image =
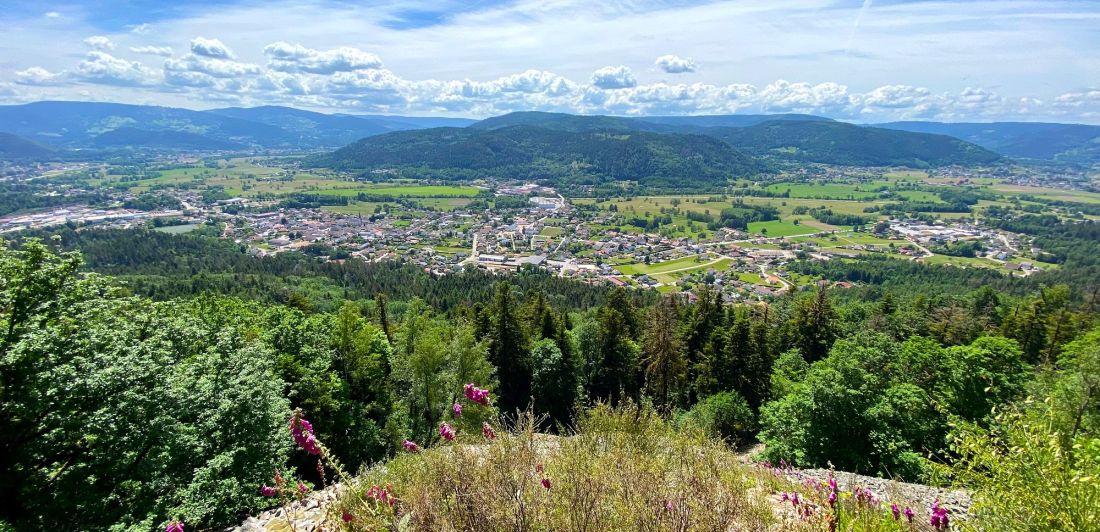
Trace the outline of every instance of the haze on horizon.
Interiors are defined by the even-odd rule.
[[[962,2],[911,0],[760,0],[738,1],[648,0],[601,2],[579,0],[387,1],[364,4],[339,0],[276,1],[272,2],[192,0],[168,3],[150,0],[75,2],[14,0],[0,14],[0,105],[43,100],[78,100],[165,105],[200,109],[229,106],[281,105],[332,112],[482,117],[520,110],[626,115],[658,115],[798,112],[860,122],[900,120],[982,121],[1007,120],[1100,123],[1100,2],[1058,0],[1009,0]]]

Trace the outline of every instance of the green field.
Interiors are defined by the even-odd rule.
[[[820,232],[822,228],[808,226],[780,220],[762,222],[753,222],[748,225],[749,233],[754,234],[764,235],[771,238],[809,234]]]
[[[870,185],[854,185],[838,183],[825,183],[821,184],[809,183],[778,183],[767,186],[766,190],[777,193],[789,192],[789,198],[822,199],[858,200],[876,199],[880,194],[869,189]]]
[[[180,234],[190,232],[203,226],[200,224],[186,224],[184,225],[178,225],[158,227],[154,229],[156,231],[171,234]]]

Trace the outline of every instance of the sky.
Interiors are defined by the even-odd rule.
[[[201,109],[232,106],[284,105],[324,112],[482,117],[520,110],[623,115],[809,113],[858,122],[905,120],[974,121],[1012,120],[1100,123],[1100,0],[1010,0],[936,1],[914,0],[475,0],[457,1],[241,0],[111,1],[5,0],[0,13],[0,104],[14,104],[40,100],[79,100],[161,105]]]

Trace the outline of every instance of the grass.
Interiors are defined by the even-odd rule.
[[[354,530],[564,530],[572,531],[829,530],[830,524],[838,530],[903,530],[884,507],[856,504],[846,494],[834,508],[825,501],[827,488],[788,480],[784,471],[744,464],[730,447],[690,424],[671,425],[651,410],[627,406],[617,411],[601,405],[583,414],[566,438],[539,434],[539,425],[526,415],[491,442],[477,434],[459,433],[456,441],[414,453],[405,453],[346,482],[337,501],[327,509],[325,528],[347,530],[341,519],[347,515]],[[810,509],[803,517],[790,502],[783,502],[779,493],[797,493]],[[393,506],[377,503],[375,486],[384,487],[398,499]],[[927,522],[926,510],[916,505],[919,516]]]
[[[829,199],[848,200],[857,200],[874,199],[878,197],[878,193],[868,189],[870,185],[855,185],[839,183],[776,183],[765,188],[770,191],[780,193],[789,192],[789,198]]]
[[[617,266],[618,270],[625,275],[648,274],[648,275],[673,271],[689,268],[694,269],[715,261],[704,255],[695,255],[652,264],[634,263],[636,264],[625,264]]]
[[[770,237],[780,237],[793,236],[816,233],[821,231],[821,228],[798,224],[780,220],[775,220],[771,221],[750,223],[748,227],[749,233],[763,235]]]
[[[154,229],[156,231],[171,234],[180,234],[190,232],[201,227],[201,224],[187,224],[183,225],[178,225],[158,227]]]

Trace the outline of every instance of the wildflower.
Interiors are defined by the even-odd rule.
[[[673,512],[675,508],[673,503],[669,500],[665,500],[664,503],[664,507],[665,511],[669,512]]]
[[[299,482],[297,486],[297,490],[299,494],[303,495],[307,493],[308,492],[308,488],[307,487],[304,483],[300,482]]]
[[[781,495],[781,502],[786,502],[790,500],[790,496],[788,492],[783,492]]]
[[[489,440],[494,440],[497,436],[495,432],[491,426],[487,422],[483,422],[482,431],[484,437]]]
[[[837,498],[837,494],[834,490],[834,492],[830,492],[828,496],[828,502],[830,506],[835,505]]]
[[[896,521],[900,519],[900,510],[896,503],[891,503],[891,504],[890,508],[894,518]]]
[[[903,512],[906,517],[908,522],[912,523],[914,515],[915,515],[913,510],[909,507],[907,505],[903,511]]]
[[[947,530],[949,526],[949,510],[939,505],[938,497],[931,508],[930,523],[933,528],[937,530]]]
[[[319,455],[321,451],[319,444],[313,433],[313,428],[310,422],[302,417],[300,410],[296,410],[292,415],[290,421],[290,431],[295,442],[304,450],[313,455]]]
[[[184,532],[184,523],[178,520],[174,520],[168,524],[165,529],[165,532]]]
[[[341,518],[344,523],[351,523],[354,519],[354,517],[349,513],[345,511],[344,513],[343,511]]]
[[[799,498],[799,494],[796,492],[792,492],[791,501],[793,506],[799,506],[800,502]]]
[[[452,407],[452,411],[454,416],[456,418],[461,416],[463,407],[462,407],[461,403],[455,402]]]
[[[265,485],[260,490],[262,496],[267,497],[274,497],[276,494],[276,489]]]
[[[404,449],[408,452],[416,453],[420,451],[420,449],[416,443],[406,439],[403,444]]]
[[[464,395],[472,402],[482,405],[488,405],[489,393],[488,389],[480,389],[471,383],[467,383],[464,387]]]
[[[449,441],[453,441],[455,437],[455,432],[453,428],[449,424],[444,422],[440,425],[439,430],[440,436]]]
[[[551,483],[549,479],[545,478],[541,479],[541,484],[546,490],[550,490],[551,487]]]
[[[828,484],[831,491],[836,492],[838,489],[836,480],[830,476],[829,481],[828,479]]]

